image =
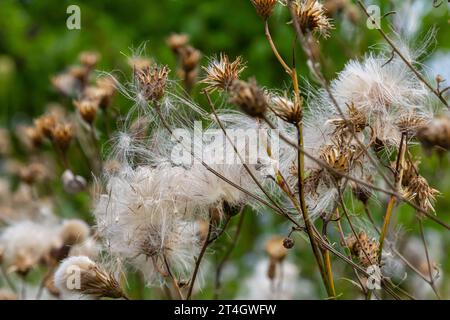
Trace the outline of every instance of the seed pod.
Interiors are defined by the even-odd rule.
[[[290,249],[294,247],[295,243],[294,239],[288,237],[283,240],[283,245],[286,249]]]

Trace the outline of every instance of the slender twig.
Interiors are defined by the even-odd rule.
[[[441,299],[439,294],[435,285],[435,280],[433,274],[433,270],[430,257],[427,243],[423,226],[423,222],[419,217],[418,220],[419,228],[421,240],[422,241],[426,257],[429,276],[429,280],[428,282],[438,299]]]
[[[245,210],[240,213],[239,221],[238,222],[236,231],[233,238],[232,242],[228,247],[226,252],[222,259],[218,265],[216,270],[215,283],[214,295],[214,299],[218,299],[221,287],[221,276],[223,268],[228,260],[230,256],[236,245],[240,235],[244,219],[245,214]]]
[[[3,265],[0,262],[0,272],[4,279],[7,284],[13,292],[17,292],[17,290],[13,282],[9,276]]]
[[[347,249],[348,253],[348,258],[352,260],[352,253],[349,247],[348,246],[341,223],[339,213],[339,209],[337,206],[336,210],[337,218],[336,222],[338,227],[338,231],[341,241],[342,245]],[[363,283],[357,270],[353,265],[352,268],[359,283],[362,291],[363,291],[364,295],[366,295],[368,291],[366,287]]]
[[[397,192],[399,192],[401,187],[402,180],[404,168],[405,155],[407,147],[407,139],[406,134],[402,134],[397,158],[395,174],[395,183]],[[381,262],[382,256],[383,247],[385,238],[389,229],[390,222],[394,206],[397,200],[397,196],[391,196],[389,200],[384,218],[383,226],[381,230],[379,242],[380,248],[378,257],[378,261]]]
[[[321,250],[324,261],[324,265],[328,279],[328,283],[330,287],[330,291],[332,292],[333,296],[332,298],[336,298],[336,294],[334,280],[330,256],[330,252],[323,248]],[[328,241],[327,236],[327,231],[328,221],[324,220],[323,225],[323,231],[322,235],[325,241]]]
[[[303,155],[299,150],[297,153],[298,178],[299,198],[301,207],[301,211],[305,223],[306,231],[309,237],[311,245],[312,250],[314,255],[325,286],[330,297],[335,297],[334,288],[332,290],[332,284],[328,280],[325,270],[325,268],[320,257],[320,250],[313,235],[314,233],[313,227],[308,212],[305,199],[304,188],[304,162]],[[302,129],[300,125],[297,125],[297,134],[299,146],[303,146]]]
[[[188,293],[186,299],[190,301],[192,293],[194,287],[196,278],[198,273],[201,262],[204,255],[208,246],[211,242],[210,243],[210,238],[212,230],[212,225],[211,214],[209,218],[207,237],[205,239],[198,257],[197,256],[194,270],[193,275],[190,281]]]
[[[177,292],[180,300],[184,300],[183,294],[182,293],[177,281],[172,272],[169,264],[167,260],[165,255],[164,254],[163,259],[164,263],[168,274],[172,281],[173,285]]]

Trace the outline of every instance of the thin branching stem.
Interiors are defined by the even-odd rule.
[[[229,245],[225,254],[218,265],[216,271],[215,280],[214,299],[218,299],[220,293],[221,287],[221,277],[223,268],[228,260],[238,241],[239,237],[240,236],[244,220],[245,212],[246,211],[242,211],[240,214],[239,221],[238,220],[237,228],[235,233],[231,244]]]
[[[395,184],[397,192],[399,192],[401,187],[402,180],[404,168],[405,155],[407,147],[407,138],[406,134],[402,134],[397,159],[395,171]],[[382,256],[383,247],[385,238],[389,229],[390,222],[394,206],[397,200],[397,196],[391,196],[389,200],[384,218],[383,226],[381,230],[379,242],[380,246],[378,261],[381,262]]]
[[[433,269],[430,256],[429,254],[428,245],[426,239],[422,221],[419,217],[418,220],[419,228],[421,240],[422,241],[425,253],[427,264],[429,279],[428,283],[429,283],[431,287],[438,299],[441,299],[436,287],[435,284],[433,273]]]
[[[425,78],[412,64],[403,54],[397,47],[387,34],[382,30],[381,26],[377,26],[377,30],[386,41],[392,49],[415,75],[432,93],[436,95],[441,102],[448,108],[450,109],[450,106],[444,97],[443,98],[442,92],[440,92],[429,83]],[[367,10],[364,4],[359,0],[357,2],[364,12],[374,25],[376,25],[376,22]]]

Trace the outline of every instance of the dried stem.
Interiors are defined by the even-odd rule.
[[[405,155],[407,147],[407,138],[406,134],[402,134],[398,154],[396,165],[395,174],[395,181],[396,191],[400,192],[404,168]],[[397,197],[392,195],[389,200],[384,218],[383,226],[380,235],[379,243],[380,247],[378,259],[379,263],[381,263],[383,247],[385,238],[389,229],[390,222],[394,206],[397,200]]]
[[[215,280],[214,299],[218,299],[221,287],[221,276],[223,268],[228,260],[237,243],[238,240],[241,232],[245,214],[245,211],[242,211],[240,215],[239,220],[237,225],[237,229],[234,235],[232,243],[229,245],[225,254],[220,262],[217,267],[216,272]]]
[[[193,275],[190,281],[188,293],[186,299],[190,301],[191,297],[196,278],[198,273],[201,262],[204,255],[208,246],[211,242],[210,243],[210,238],[212,230],[212,225],[211,214],[209,218],[208,230],[207,235],[204,242],[199,255],[196,259],[195,267],[194,270]]]
[[[184,298],[180,288],[177,281],[172,272],[169,264],[167,260],[165,255],[164,254],[163,258],[166,269],[168,274],[172,281],[173,285],[177,292],[180,300],[184,300]]]
[[[423,222],[419,217],[418,220],[419,228],[420,232],[421,240],[423,244],[426,257],[429,276],[429,281],[427,281],[430,285],[431,287],[438,299],[441,299],[439,294],[435,285],[435,279],[432,272],[433,268],[432,266],[427,243],[423,226]]]

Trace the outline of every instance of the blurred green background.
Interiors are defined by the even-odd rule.
[[[263,23],[248,0],[101,0],[97,1],[21,0],[0,0],[0,127],[14,128],[18,123],[29,123],[32,118],[42,114],[47,104],[53,101],[64,103],[71,109],[70,102],[62,100],[50,84],[49,77],[76,63],[80,52],[86,50],[96,50],[103,56],[97,68],[104,71],[128,70],[126,56],[132,55],[132,50],[147,40],[147,54],[176,70],[176,61],[174,56],[164,40],[173,32],[189,34],[192,45],[203,53],[202,63],[206,65],[207,57],[223,52],[233,57],[240,55],[248,62],[244,77],[253,76],[264,86],[281,88],[288,87],[286,73],[280,68],[271,51],[264,36]],[[349,59],[361,57],[372,46],[380,43],[380,35],[374,30],[369,30],[360,10],[354,4],[352,12],[336,12],[331,38],[321,41],[321,53],[326,76],[331,80]],[[244,275],[251,273],[254,257],[263,253],[265,234],[279,232],[286,234],[287,225],[271,216],[256,215],[249,212],[246,217],[242,241],[233,255],[233,259],[245,256],[239,263],[237,273],[228,283],[223,298],[232,298]],[[419,38],[432,27],[437,27],[436,40],[425,59],[432,57],[432,50],[440,50],[448,53],[450,49],[449,11],[445,4],[438,8],[432,9],[430,1],[422,0],[427,9],[415,14],[402,14],[395,19],[417,22],[417,31],[413,35]],[[430,178],[431,184],[443,192],[436,206],[440,219],[450,222],[450,180],[448,156],[441,159],[434,155],[426,158],[421,168],[425,177]],[[286,11],[279,5],[270,21],[273,37],[286,60],[292,60],[294,55],[302,77],[309,78],[303,56],[298,50],[293,54],[292,45],[295,40]],[[302,276],[318,282],[313,270],[312,257],[305,242],[298,239],[293,258],[302,268]],[[60,215],[72,215],[81,214],[89,220],[89,206],[85,197],[80,196],[76,199],[65,199],[60,207]],[[81,9],[81,30],[68,30],[66,26],[67,6],[77,4]],[[417,233],[417,229],[411,223],[413,212],[405,207],[399,210],[400,220],[405,222],[408,232]],[[442,238],[444,251],[442,263],[447,275],[450,270],[450,259],[446,253],[450,252],[448,232]],[[393,1],[377,1],[384,13],[393,9]],[[426,222],[426,226],[442,234],[446,231],[431,222]],[[124,110],[131,104],[118,97],[115,101]],[[311,299],[324,295],[319,284],[317,291],[311,293]],[[345,281],[339,281],[338,287],[345,292],[344,288],[351,285]],[[211,297],[208,287],[203,293],[203,297]],[[450,287],[446,285],[447,298]],[[225,249],[219,244],[217,250]]]

